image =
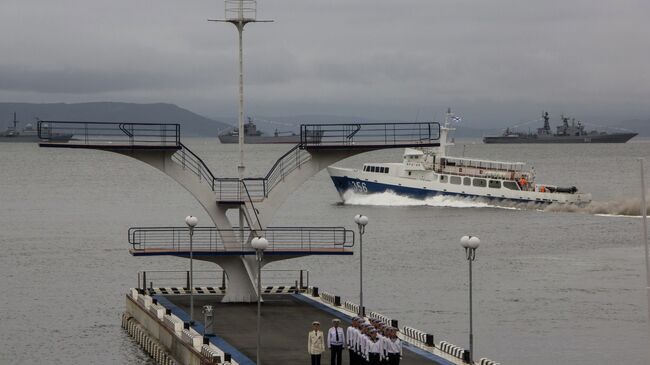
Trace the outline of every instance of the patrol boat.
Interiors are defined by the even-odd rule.
[[[393,192],[399,195],[422,199],[440,195],[487,199],[495,201],[508,201],[522,203],[551,204],[551,203],[584,205],[591,201],[591,194],[579,193],[575,186],[566,187],[536,182],[534,168],[527,169],[525,163],[484,160],[446,156],[446,147],[454,144],[448,142],[449,132],[456,129],[450,127],[450,119],[454,115],[448,110],[440,134],[440,146],[433,148],[405,148],[402,163],[365,163],[362,169],[353,169],[330,166],[328,171],[343,201],[348,190],[358,194]]]

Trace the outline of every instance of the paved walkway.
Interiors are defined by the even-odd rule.
[[[311,327],[312,321],[318,320],[324,333],[331,327],[331,321],[334,315],[293,295],[276,294],[263,296],[261,324],[262,332],[262,350],[261,354],[262,362],[268,364],[301,365],[309,364],[310,360],[307,350],[307,334]],[[195,305],[195,321],[199,322],[203,321],[201,310],[203,305],[209,304],[214,307],[214,316],[216,324],[216,334],[222,338],[254,362],[256,355],[256,321],[257,307],[256,303],[249,304],[243,303],[220,303],[222,296],[216,295],[200,295],[194,297]],[[405,349],[402,364],[406,365],[431,364],[439,364],[434,361]],[[169,295],[165,298],[189,314],[189,295]],[[330,363],[329,350],[323,354],[322,365]],[[349,357],[345,352],[343,364],[349,364]],[[347,327],[348,323],[343,321],[343,328]]]

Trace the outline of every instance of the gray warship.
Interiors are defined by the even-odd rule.
[[[301,142],[300,135],[292,132],[280,132],[276,129],[273,135],[265,135],[262,131],[258,130],[256,125],[251,117],[247,117],[247,122],[244,126],[244,144],[297,144]],[[228,144],[233,144],[238,143],[239,133],[239,128],[233,126],[233,128],[224,133],[218,135],[218,137],[221,143]],[[320,140],[322,133],[316,131],[309,135],[307,137],[309,141],[315,141]]]
[[[507,128],[501,136],[487,136],[483,138],[483,142],[487,144],[528,143],[625,143],[638,134],[633,132],[615,133],[600,132],[596,130],[587,131],[581,122],[564,116],[561,117],[562,121],[562,125],[556,127],[556,133],[552,132],[549,121],[549,115],[547,111],[543,113],[544,126],[537,129],[537,133],[525,133],[517,132]]]
[[[38,142],[41,140],[38,135],[38,132],[31,123],[26,124],[22,131],[18,130],[17,126],[19,122],[16,117],[16,113],[14,111],[13,116],[12,126],[8,127],[5,132],[0,132],[0,142],[21,142],[25,143],[34,142]],[[56,133],[48,136],[55,140],[62,142],[68,142],[73,136],[72,134]],[[48,128],[47,124],[43,124],[41,127],[46,134],[48,134],[47,128]]]

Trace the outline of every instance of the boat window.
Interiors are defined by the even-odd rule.
[[[490,180],[489,182],[489,186],[490,188],[494,188],[498,189],[501,188],[501,182],[497,180]]]
[[[387,173],[389,173],[389,169],[387,166],[385,169],[385,173],[389,174]]]
[[[511,190],[519,190],[519,189],[516,183],[512,181],[504,181],[503,184],[504,187]]]
[[[371,172],[376,172],[376,167],[375,166],[371,166]]]
[[[466,176],[463,180],[463,185],[467,185],[467,186],[471,185],[471,178],[467,177]]]
[[[478,187],[486,187],[487,184],[485,179],[475,178],[473,180],[473,186]]]
[[[448,176],[446,175],[440,175],[440,182],[443,183],[447,183],[448,181]]]
[[[453,184],[460,185],[461,183],[461,177],[457,176],[451,176],[450,179],[450,183]]]
[[[381,167],[380,170],[381,173],[385,173],[386,171],[385,172],[386,168],[385,167]]]

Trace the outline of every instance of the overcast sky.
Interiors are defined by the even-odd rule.
[[[440,117],[448,105],[463,115],[469,126],[505,125],[538,118],[543,109],[555,114],[565,113],[601,124],[633,118],[650,118],[650,0],[553,0],[539,1],[473,0],[390,0],[259,0],[258,19],[275,19],[274,23],[249,24],[244,34],[247,114],[256,115],[337,114],[382,119],[423,120]],[[223,1],[201,0],[2,0],[0,15],[0,102],[77,102],[96,101],[171,102],[211,117],[236,115],[237,108],[237,33],[232,25],[205,21],[225,16]]]

